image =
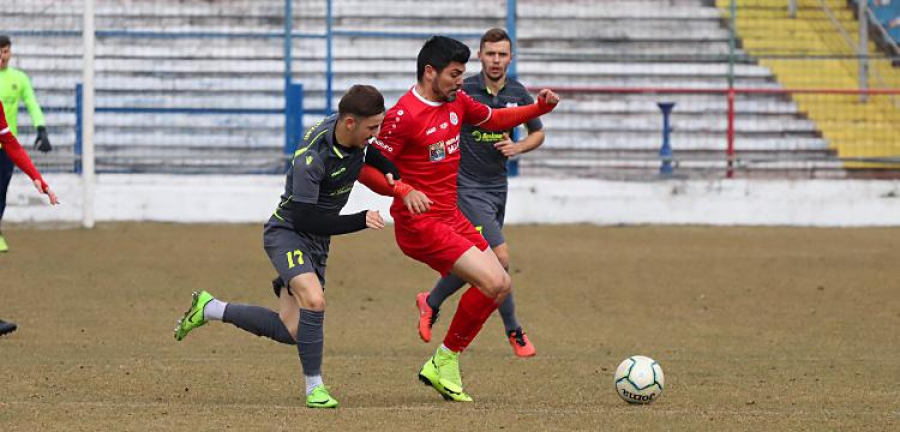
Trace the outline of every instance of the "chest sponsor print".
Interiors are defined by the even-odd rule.
[[[432,162],[436,162],[444,160],[446,156],[444,140],[439,142],[429,145],[429,160]]]

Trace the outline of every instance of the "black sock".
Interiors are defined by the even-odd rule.
[[[498,310],[503,320],[507,337],[511,331],[514,331],[520,327],[515,314],[515,307],[512,290],[510,292],[502,303],[498,308]]]
[[[299,323],[296,343],[302,366],[304,375],[309,376],[321,375],[321,371],[324,343],[324,311],[313,311],[301,308],[299,318]]]
[[[294,345],[296,343],[283,323],[277,313],[269,309],[253,305],[238,304],[230,303],[226,307],[223,316],[223,321],[232,324],[241,329],[258,336],[264,336],[281,343]]]
[[[453,274],[448,274],[448,275],[440,279],[435,286],[430,292],[427,301],[428,305],[435,310],[439,310],[443,302],[467,283],[464,280]]]

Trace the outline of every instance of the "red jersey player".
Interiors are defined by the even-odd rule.
[[[394,191],[395,199],[390,211],[395,221],[395,235],[398,245],[407,256],[427,264],[443,275],[453,273],[473,285],[462,297],[442,345],[420,370],[419,379],[432,387],[449,401],[473,401],[463,390],[457,357],[475,337],[486,320],[510,291],[510,278],[485,240],[457,207],[457,174],[460,156],[460,132],[463,123],[499,131],[506,130],[552,110],[560,99],[550,90],[541,90],[537,103],[526,106],[494,110],[474,100],[462,90],[465,63],[470,59],[470,50],[460,41],[436,35],[427,41],[418,54],[417,69],[417,83],[386,114],[377,145],[387,158],[393,161],[407,185],[424,193],[433,202],[426,212],[411,212],[401,201],[402,196]],[[364,169],[364,177],[369,177],[368,186],[385,178],[378,170]],[[373,188],[377,192],[390,195],[392,190]]]
[[[0,103],[0,150],[5,151],[9,159],[32,179],[35,186],[39,192],[48,195],[51,204],[57,204],[58,202],[56,195],[49,187],[40,174],[34,166],[30,158],[10,130],[5,118],[2,103]],[[17,326],[13,323],[0,320],[0,336],[16,330]]]

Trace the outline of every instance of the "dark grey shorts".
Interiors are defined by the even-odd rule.
[[[495,191],[471,189],[458,189],[458,205],[462,212],[483,236],[492,248],[499,246],[505,242],[502,232],[504,221],[507,196],[507,191]]]
[[[308,273],[315,273],[324,289],[325,283],[325,275],[328,252],[329,242],[324,242],[304,237],[288,228],[270,225],[266,225],[264,232],[264,248],[271,262],[281,279],[288,285],[291,279],[301,274]]]

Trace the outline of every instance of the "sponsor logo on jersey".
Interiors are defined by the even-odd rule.
[[[349,183],[349,184],[343,186],[333,192],[330,193],[329,196],[337,196],[349,193],[352,189],[353,187],[353,183]]]
[[[456,136],[446,141],[446,145],[447,151],[448,154],[452,154],[458,151],[459,149],[459,137],[461,137],[457,134]]]
[[[436,162],[444,160],[446,156],[445,147],[445,141],[439,141],[439,142],[429,145],[429,157],[431,162]]]
[[[375,140],[374,143],[376,145],[380,148],[387,150],[388,152],[393,153],[394,149],[390,146],[380,140]]]
[[[486,131],[475,130],[472,132],[472,136],[476,142],[482,142],[491,143],[498,142],[504,139],[504,137],[502,133]]]

